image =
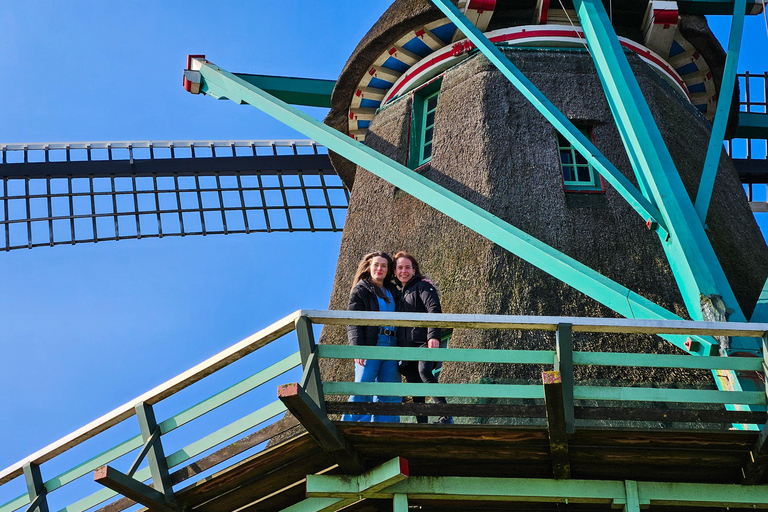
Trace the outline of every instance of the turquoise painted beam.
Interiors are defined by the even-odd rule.
[[[764,284],[764,285],[757,303],[753,311],[753,313],[750,319],[750,322],[763,322],[768,321],[768,279]],[[763,354],[767,357],[768,357],[768,354]]]
[[[332,80],[286,77],[237,73],[235,75],[247,82],[290,104],[297,105],[331,108],[331,95],[335,86],[336,82]]]
[[[349,490],[354,489],[353,493],[358,496],[369,495],[374,495],[383,491],[392,486],[409,478],[409,470],[408,461],[401,457],[396,457],[384,463],[359,475],[341,477],[344,483],[343,490]],[[307,498],[319,497],[330,498],[338,497],[345,498],[350,496],[336,496],[337,490],[341,490],[338,477],[327,475],[307,475],[307,489],[312,488],[314,492],[307,492]]]
[[[740,112],[739,115],[739,120],[736,133],[736,138],[768,139],[768,113]]]
[[[601,3],[595,0],[576,1],[586,36],[610,105],[629,155],[640,168],[635,170],[642,176],[640,182],[661,212],[666,232],[658,232],[690,316],[694,319],[704,319],[701,309],[701,296],[721,295],[728,308],[734,310],[733,321],[744,321],[744,317],[703,229],[646,103]],[[494,45],[467,20],[449,0],[431,0],[538,109],[546,100],[539,92],[526,87],[523,75]],[[540,109],[559,131],[572,128],[561,122],[559,112]],[[578,148],[577,141],[569,139],[568,132],[560,132]]]
[[[708,239],[642,93],[616,36],[601,0],[575,0],[575,6],[600,78],[625,146],[634,159],[635,171],[643,175],[653,202],[658,206],[665,220],[670,237],[661,239],[665,251],[691,318],[702,320],[701,297],[721,296],[728,308],[734,311],[730,318],[735,321],[745,321],[744,316]]]
[[[635,501],[644,508],[649,506],[712,507],[722,507],[768,509],[768,485],[735,485],[729,484],[595,480],[526,478],[440,477],[414,476],[376,492],[363,492],[361,496],[355,493],[356,486],[345,476],[333,476],[321,481],[315,480],[314,474],[307,477],[307,496],[318,497],[332,495],[336,496],[390,499],[396,495],[401,494],[422,500],[517,502],[547,503],[567,501],[576,504],[603,504],[619,508]]]
[[[705,224],[721,156],[723,152],[723,141],[730,113],[733,93],[737,79],[737,70],[744,25],[744,11],[747,0],[735,0],[725,67],[723,74],[717,107],[704,165],[694,206],[702,224]]]
[[[644,221],[653,221],[658,225],[657,231],[665,237],[667,232],[666,222],[656,206],[643,195],[594,145],[561,111],[542,93],[534,85],[512,62],[471,23],[465,17],[449,0],[431,0],[435,5],[446,15],[523,95],[573,146],[601,175],[642,217]]]
[[[240,104],[249,104],[277,119],[390,183],[530,263],[624,316],[634,318],[681,320],[678,316],[518,229],[463,198],[353,139],[329,127],[210,62],[200,59],[193,59],[193,66],[199,75],[200,91],[220,99],[226,98]],[[696,338],[700,343],[695,352],[700,355],[711,355],[713,346],[717,345],[712,338]],[[688,337],[676,335],[663,335],[665,339],[684,350],[689,351],[685,345]]]
[[[708,15],[730,15],[734,13],[734,6],[740,0],[677,0],[679,11],[683,14]],[[762,0],[746,0],[743,13],[749,15],[756,15],[763,12]]]

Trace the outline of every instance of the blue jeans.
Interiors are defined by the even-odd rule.
[[[372,360],[370,359],[365,361],[365,365],[362,366],[355,363],[355,382],[401,382],[397,361],[392,361]],[[344,414],[341,421],[374,422],[399,422],[399,416],[369,415],[371,414]],[[400,396],[374,396],[373,401],[371,396],[353,395],[349,397],[349,402],[367,402],[398,403],[402,400]],[[396,338],[389,336],[380,335],[378,341],[377,346],[397,346]]]

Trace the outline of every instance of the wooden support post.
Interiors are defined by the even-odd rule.
[[[133,478],[126,475],[115,469],[108,466],[103,466],[94,471],[94,481],[101,484],[146,507],[152,512],[178,512],[177,507],[165,504],[165,495],[158,491]]]
[[[763,427],[754,447],[750,453],[750,458],[742,469],[742,484],[757,484],[764,483],[766,474],[768,471],[768,421]],[[763,354],[763,372],[768,380],[768,333],[763,338],[762,344]],[[765,391],[768,393],[768,386]]]
[[[336,428],[314,401],[297,382],[279,386],[278,391],[278,397],[298,420],[311,436],[333,459],[345,473],[357,474],[363,471],[364,467],[358,454]]]
[[[575,430],[574,417],[574,395],[573,356],[572,325],[564,323],[558,324],[556,334],[556,352],[555,371],[560,372],[562,386],[566,431],[569,434],[573,434]]]
[[[393,512],[408,512],[408,498],[406,494],[394,494],[393,499]]]
[[[542,372],[544,387],[550,445],[554,479],[570,479],[570,464],[568,450],[568,435],[566,429],[565,416],[563,406],[563,388],[560,372]]]
[[[624,512],[640,512],[640,503],[638,486],[636,481],[626,480],[625,485],[626,502],[624,505]]]
[[[146,507],[153,512],[178,512],[178,507],[174,495],[170,476],[160,437],[161,433],[151,405],[143,401],[135,406],[135,410],[144,444],[143,448],[129,470],[127,475],[109,466],[102,466],[94,471],[94,481],[101,484]],[[147,485],[133,478],[134,474],[145,456],[146,456],[154,488]]]
[[[322,390],[322,382],[320,374],[316,347],[312,327],[312,322],[305,316],[301,316],[295,320],[295,328],[298,341],[303,370],[303,374],[300,385],[308,395],[315,403],[323,416],[327,416],[325,405],[325,401]]]
[[[26,512],[49,512],[46,494],[47,494],[38,464],[28,462],[22,467],[26,482],[28,495],[31,502]]]
[[[135,409],[141,432],[145,444],[151,445],[147,451],[147,460],[155,489],[163,494],[165,504],[174,507],[176,503],[166,460],[162,446],[159,429],[155,417],[152,406],[144,402],[136,405]]]

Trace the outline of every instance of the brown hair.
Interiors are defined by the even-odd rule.
[[[424,277],[421,272],[420,267],[417,261],[413,255],[407,252],[403,251],[399,251],[394,257],[395,265],[399,258],[406,258],[411,261],[414,272],[414,276],[420,278]]]
[[[392,259],[386,252],[380,251],[376,251],[365,255],[358,265],[358,268],[352,283],[352,290],[360,280],[364,280],[373,286],[377,296],[389,303],[386,293],[377,285],[372,280],[370,272],[370,267],[372,259],[376,257],[381,257],[386,259],[388,264],[387,273],[384,279],[385,284],[393,279],[394,271],[394,264]]]

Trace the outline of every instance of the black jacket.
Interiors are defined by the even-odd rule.
[[[378,299],[374,289],[374,285],[364,280],[360,280],[353,289],[350,295],[348,306],[348,310],[355,311],[379,311]],[[380,327],[376,326],[359,326],[347,325],[347,331],[348,339],[350,345],[359,345],[376,346]],[[396,311],[399,297],[399,293],[395,286],[389,283],[385,283],[385,287],[391,293],[395,303]]]
[[[416,313],[442,313],[438,292],[434,286],[418,277],[414,277],[401,289],[397,311]],[[418,346],[426,343],[430,339],[434,338],[440,340],[441,332],[440,328],[409,327],[398,327],[397,331],[398,345],[403,346]]]

